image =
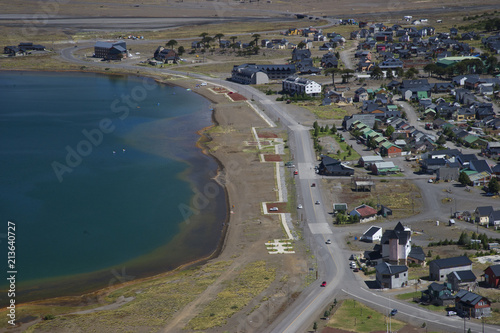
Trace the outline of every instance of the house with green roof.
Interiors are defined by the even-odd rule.
[[[467,134],[467,136],[463,138],[463,141],[470,145],[473,145],[477,140],[478,142],[479,138],[477,136],[469,134],[468,136]]]
[[[479,58],[471,56],[458,56],[454,57],[445,57],[437,61],[436,63],[439,67],[446,68],[455,64],[459,62],[464,60],[479,59]]]
[[[380,147],[380,154],[383,156],[387,156],[392,157],[397,156],[401,156],[402,150],[402,148],[388,141],[383,143],[382,144]]]

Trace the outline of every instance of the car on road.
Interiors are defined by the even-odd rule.
[[[327,239],[326,242],[326,244],[331,244],[331,240],[329,239]]]
[[[315,203],[316,205],[320,205],[320,201],[316,201]]]
[[[392,309],[390,313],[391,316],[395,316],[397,314],[398,310],[396,309]]]
[[[326,287],[327,283],[326,281],[323,281],[321,285],[321,287]]]
[[[296,169],[294,172],[294,175],[298,175],[298,171]]]
[[[297,207],[298,209],[302,209],[303,207],[300,203]]]
[[[447,316],[456,316],[457,314],[457,312],[453,311],[448,311],[447,314]]]
[[[272,207],[268,209],[270,210],[268,211],[278,211],[278,207]]]
[[[351,257],[350,255],[349,260],[355,260],[356,258],[357,257],[353,254],[351,254]]]
[[[316,184],[314,183],[312,183],[311,187],[316,187]]]

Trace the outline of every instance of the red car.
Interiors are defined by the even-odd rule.
[[[326,281],[323,281],[321,285],[321,287],[326,287],[327,283]]]
[[[312,183],[311,187],[316,187],[316,184],[314,183]]]
[[[298,171],[294,171],[294,175],[298,175]]]

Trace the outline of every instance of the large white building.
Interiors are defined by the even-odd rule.
[[[319,96],[322,90],[322,86],[318,83],[309,79],[301,78],[294,76],[292,76],[287,78],[282,81],[282,85],[283,91],[292,95],[295,94],[306,94],[309,96]]]

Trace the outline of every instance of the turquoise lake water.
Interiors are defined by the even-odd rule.
[[[227,211],[225,193],[212,179],[218,169],[214,159],[203,154],[195,145],[199,137],[197,131],[212,124],[209,101],[186,89],[157,84],[153,80],[138,77],[77,73],[51,73],[7,72],[0,75],[0,246],[6,247],[7,220],[16,222],[16,259],[18,295],[23,300],[77,293],[162,272],[212,253],[218,245]],[[6,253],[2,261],[3,272],[7,271]]]

